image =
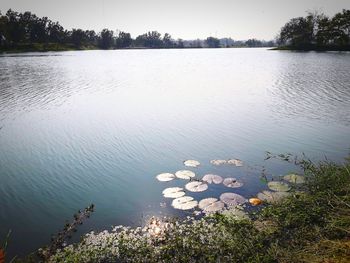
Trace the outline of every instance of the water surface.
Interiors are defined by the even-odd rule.
[[[165,201],[160,194],[165,187],[180,185],[179,181],[166,184],[157,182],[154,176],[162,172],[173,172],[184,168],[182,162],[187,159],[197,159],[203,164],[195,170],[199,177],[207,173],[216,173],[225,177],[234,176],[244,181],[245,186],[234,191],[249,198],[265,187],[258,179],[260,165],[267,165],[273,174],[282,174],[293,168],[275,163],[264,164],[265,152],[304,154],[315,160],[327,158],[340,162],[350,151],[350,53],[308,53],[269,51],[264,49],[188,49],[184,50],[136,50],[33,53],[0,57],[0,237],[4,236],[8,229],[13,229],[9,250],[11,254],[23,255],[47,243],[51,236],[77,211],[93,202],[97,210],[81,229],[81,233],[94,229],[105,229],[117,224],[140,225],[144,217],[155,214],[177,214],[171,207],[161,208],[158,203]],[[209,164],[210,159],[240,158],[248,165],[241,168],[215,167]],[[196,198],[207,196],[217,197],[223,189],[214,187],[204,194],[196,194]]]

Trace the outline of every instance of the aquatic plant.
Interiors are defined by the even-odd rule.
[[[199,202],[198,207],[203,210],[203,212],[207,214],[217,212],[223,210],[225,205],[222,201],[220,201],[216,198],[206,198],[204,199],[203,199]]]
[[[67,239],[71,238],[72,234],[73,233],[77,231],[77,227],[82,224],[84,219],[89,218],[92,212],[94,212],[94,204],[91,204],[91,205],[87,207],[83,210],[79,210],[78,213],[74,214],[74,220],[70,223],[66,223],[63,229],[54,236],[51,237],[51,243],[49,246],[42,248],[38,251],[39,257],[40,257],[45,260],[48,260],[51,256],[54,253],[58,250],[64,248],[66,243]]]
[[[274,191],[282,192],[286,192],[290,190],[290,186],[286,183],[278,181],[270,181],[272,182],[268,182],[267,186],[270,187],[268,188]]]
[[[230,159],[226,162],[229,164],[234,165],[238,167],[244,166],[243,165],[243,161],[242,161],[238,159]]]
[[[235,193],[224,193],[220,195],[220,200],[229,206],[235,206],[243,204],[247,202],[247,199],[240,195]]]
[[[214,165],[222,165],[227,163],[227,161],[226,160],[214,159],[216,160],[211,160],[210,163]]]
[[[213,174],[207,174],[203,176],[202,181],[203,181],[210,184],[215,183],[213,184],[218,184],[222,183],[223,179],[221,176]]]
[[[279,192],[269,191],[265,190],[260,193],[258,193],[257,197],[262,200],[269,203],[277,203],[281,201],[285,198],[289,196],[290,194],[291,193],[281,191]]]
[[[175,179],[175,175],[171,173],[163,173],[159,174],[156,176],[157,180],[164,182],[170,181],[174,179]]]
[[[298,184],[302,184],[306,181],[305,180],[304,176],[299,175],[294,173],[290,174],[288,174],[283,177],[283,179],[291,183]]]
[[[186,160],[185,162],[184,160],[184,165],[190,167],[198,167],[200,164],[200,162],[195,160]]]
[[[195,208],[198,204],[198,202],[193,199],[195,198],[188,196],[185,196],[177,198],[172,201],[172,206],[176,209],[183,210],[187,210]]]
[[[226,178],[223,180],[223,184],[227,187],[232,188],[238,188],[244,185],[243,184],[243,183],[239,181],[238,182],[236,178]]]
[[[190,182],[185,185],[186,190],[193,192],[200,192],[204,191],[208,189],[208,185],[205,183],[198,181],[192,181],[194,182]]]
[[[176,177],[180,179],[184,179],[188,180],[194,177],[195,177],[195,173],[191,171],[187,170],[179,170],[181,171],[177,171],[175,174]]]
[[[181,197],[185,195],[185,191],[184,193],[183,188],[177,187],[169,187],[171,188],[167,188],[162,192],[164,197],[167,198],[177,198]]]

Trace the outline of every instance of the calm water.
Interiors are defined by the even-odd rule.
[[[156,182],[154,176],[162,172],[174,172],[183,168],[182,162],[187,159],[198,159],[203,165],[195,170],[199,176],[209,172],[227,176],[232,175],[241,179],[246,184],[235,192],[250,197],[265,187],[258,179],[259,167],[266,164],[272,173],[281,174],[293,168],[272,162],[264,164],[265,151],[300,154],[304,152],[315,161],[326,157],[340,162],[350,151],[350,53],[303,53],[270,51],[263,49],[193,49],[188,50],[143,50],[66,52],[0,56],[0,237],[4,236],[8,229],[13,230],[10,246],[10,254],[24,254],[48,242],[51,234],[56,232],[75,212],[91,203],[96,204],[96,211],[81,229],[81,233],[94,229],[105,229],[121,223],[131,225],[141,224],[144,217],[155,214],[177,214],[171,207],[161,208],[158,204],[164,200],[160,192],[166,187],[179,185],[179,181],[167,183]],[[249,166],[240,168],[210,166],[209,160],[221,158],[240,158]],[[215,188],[195,197],[218,196],[221,189]]]

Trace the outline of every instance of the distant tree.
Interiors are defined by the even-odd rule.
[[[76,47],[80,47],[85,43],[87,39],[86,38],[85,32],[81,29],[73,29],[71,33],[71,43],[73,43]]]
[[[220,46],[220,40],[217,38],[212,37],[208,37],[206,40],[206,43],[209,48],[219,48]]]
[[[176,46],[176,44],[174,40],[172,39],[170,34],[166,33],[165,33],[163,37],[163,46],[166,48],[172,48]]]
[[[181,39],[177,39],[177,44],[175,45],[179,48],[184,48],[184,41]]]
[[[87,44],[92,45],[96,45],[97,43],[98,37],[95,31],[93,30],[86,30],[85,32],[85,36],[87,43]]]
[[[63,27],[57,22],[55,22],[49,21],[47,28],[48,40],[53,43],[62,43],[65,41],[66,35]]]
[[[132,39],[130,33],[122,32],[123,31],[119,32],[118,37],[116,39],[116,47],[119,48],[123,48],[130,47],[132,43]]]
[[[350,10],[343,9],[342,12],[336,14],[331,18],[329,18],[323,14],[320,14],[316,12],[312,13],[309,12],[306,17],[300,17],[292,19],[282,27],[278,40],[279,45],[289,45],[298,48],[325,48],[333,46],[338,47],[347,47],[349,50],[350,40]]]
[[[140,47],[159,48],[163,46],[163,42],[161,38],[161,34],[159,32],[155,31],[151,31],[144,34],[138,36],[135,40],[135,45]]]
[[[330,44],[330,43],[332,39],[332,30],[330,21],[328,17],[322,17],[318,22],[318,30],[315,35],[315,40],[317,44],[317,45],[322,46]]]
[[[103,49],[109,49],[113,44],[113,31],[107,29],[103,29],[101,33],[100,32],[99,43],[99,47]]]
[[[262,47],[263,45],[262,41],[255,39],[251,39],[247,40],[245,44],[249,47]]]
[[[152,31],[147,33],[146,47],[157,48],[162,47],[162,45],[161,34],[159,32],[155,31]]]
[[[294,18],[289,21],[286,25],[282,27],[280,35],[280,43],[287,44],[298,47],[307,46],[308,46],[312,43],[314,31],[313,24],[311,20],[306,18],[300,17],[296,18]]]
[[[332,42],[337,45],[349,45],[350,43],[350,10],[347,10],[343,9],[341,13],[337,13],[331,20],[330,22],[331,26],[331,34]]]
[[[3,46],[5,46],[7,41],[6,37],[7,25],[8,22],[7,17],[2,15],[0,11],[0,47]]]
[[[7,18],[7,38],[9,42],[16,43],[20,43],[21,41],[23,42],[25,34],[25,31],[23,27],[21,27],[19,20],[19,14],[9,9],[6,14]]]

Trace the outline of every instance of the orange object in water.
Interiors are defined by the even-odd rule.
[[[5,263],[5,253],[3,249],[0,249],[0,263]]]
[[[249,200],[250,204],[252,204],[254,206],[261,205],[262,204],[262,200],[258,198],[250,198]]]

